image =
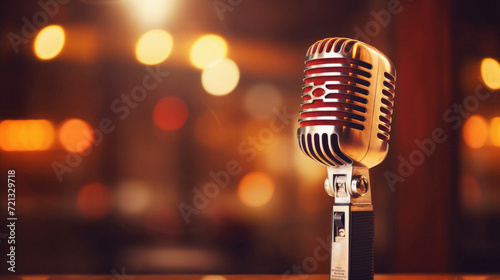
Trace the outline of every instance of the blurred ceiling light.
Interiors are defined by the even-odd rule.
[[[500,66],[499,62],[492,58],[486,58],[482,60],[481,67],[481,75],[484,82],[489,88],[495,90],[500,88]]]
[[[237,85],[239,81],[240,75],[238,67],[235,62],[228,58],[225,58],[212,67],[204,69],[202,73],[202,83],[203,87],[209,94],[217,96],[221,96],[226,95],[233,91]]]
[[[240,182],[238,186],[238,196],[241,202],[248,206],[255,207],[259,207],[264,205],[268,203],[271,199],[273,195],[275,187],[272,178],[268,174],[260,172],[250,172],[243,177]]]
[[[111,190],[106,186],[101,183],[97,182],[86,185],[79,190],[76,203],[77,209],[81,216],[87,219],[92,220],[96,220],[102,218],[109,213],[112,207],[113,201],[113,194]]]
[[[492,119],[490,123],[490,131],[489,131],[491,143],[496,146],[500,146],[500,117],[496,117]]]
[[[58,55],[61,51],[65,43],[65,33],[62,27],[57,25],[50,25],[40,30],[34,42],[34,51],[36,55],[39,59],[46,60],[52,59]]]
[[[151,202],[151,194],[148,188],[145,183],[138,181],[126,181],[119,185],[117,192],[116,197],[117,208],[122,212],[129,215],[141,214],[145,212],[148,208]]]
[[[155,29],[147,32],[141,36],[137,43],[135,53],[136,51],[136,56],[139,62],[148,65],[152,65],[160,63],[164,61],[168,57],[171,52],[173,48],[173,39],[171,35],[167,32],[159,29]]]
[[[178,3],[178,0],[126,0],[128,6],[136,23],[136,24],[147,27],[155,27],[163,25],[165,21],[171,19],[174,15],[175,8]]]
[[[244,100],[244,107],[247,112],[254,118],[259,119],[266,119],[270,118],[274,114],[272,109],[279,109],[282,105],[283,100],[280,92],[278,88],[268,83],[259,83],[251,87],[246,94]]]
[[[164,130],[171,131],[176,130],[182,127],[187,121],[189,112],[186,103],[181,99],[177,97],[172,96],[168,96],[163,98],[159,100],[155,106],[153,113],[153,120],[156,126]]]
[[[80,153],[85,151],[93,144],[94,140],[94,134],[90,125],[86,122],[80,119],[71,118],[64,121],[60,126],[58,134],[59,140],[65,150],[72,152]]]
[[[46,150],[50,148],[54,141],[55,135],[53,124],[47,120],[5,120],[0,123],[0,149],[7,151],[27,151]]]
[[[473,115],[466,120],[463,126],[463,137],[465,144],[471,148],[476,149],[480,148],[484,146],[487,140],[488,136],[488,128],[487,121],[481,116],[477,115]]]
[[[196,67],[202,69],[215,66],[218,63],[226,56],[227,52],[227,45],[224,39],[219,36],[215,35],[206,35],[199,38],[193,45],[190,52],[190,59],[192,64]]]

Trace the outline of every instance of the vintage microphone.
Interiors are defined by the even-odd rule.
[[[386,157],[393,110],[393,101],[395,94],[395,68],[386,56],[373,47],[360,41],[346,38],[328,38],[315,43],[306,51],[303,90],[299,123],[300,127],[297,132],[298,142],[301,150],[312,159],[327,166],[328,176],[325,182],[325,191],[335,198],[332,217],[331,265],[330,280],[358,279],[365,280],[374,278],[373,252],[374,236],[374,218],[368,169],[378,164]]]

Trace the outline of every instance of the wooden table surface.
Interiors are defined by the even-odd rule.
[[[0,279],[11,280],[78,280],[82,279],[91,280],[328,280],[328,275],[290,275],[286,276],[280,275],[118,275],[120,274],[113,275],[27,275],[14,276],[8,275],[0,276]],[[500,275],[469,275],[447,274],[376,274],[374,280],[500,280]]]

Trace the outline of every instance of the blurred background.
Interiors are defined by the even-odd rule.
[[[429,0],[319,1],[212,0],[200,1],[160,0],[59,0],[17,1],[11,0],[0,3],[1,27],[0,162],[2,225],[7,217],[7,170],[16,170],[16,265],[18,273],[164,273],[298,273],[329,273],[328,245],[332,200],[322,189],[327,170],[301,153],[296,142],[304,55],[310,44],[327,37],[348,37],[366,41],[387,55],[397,68],[395,108],[389,154],[384,162],[370,171],[376,217],[375,273],[420,272],[500,272],[500,189],[495,180],[500,180],[500,33],[500,1],[435,1]],[[0,247],[3,260],[7,251],[7,227],[0,228]],[[2,274],[8,271],[6,261],[2,261]]]

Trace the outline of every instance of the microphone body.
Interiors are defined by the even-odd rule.
[[[360,41],[346,38],[327,38],[312,45],[306,53],[301,108],[297,136],[300,149],[313,160],[327,166],[328,176],[325,182],[325,191],[335,198],[332,215],[332,235],[330,280],[373,279],[374,216],[369,183],[369,169],[382,161],[387,154],[391,127],[395,90],[395,68],[386,56],[373,47]]]

